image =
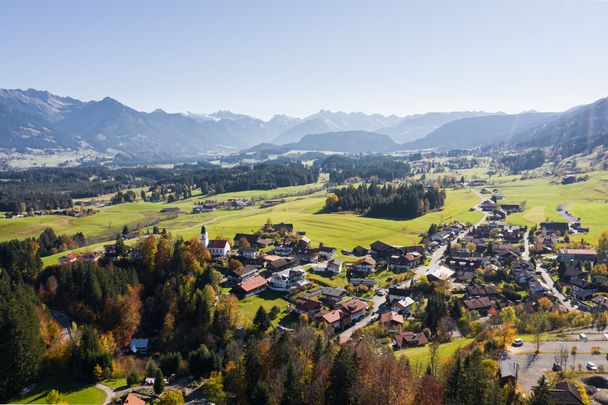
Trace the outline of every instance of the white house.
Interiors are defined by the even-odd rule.
[[[259,255],[258,249],[254,247],[247,247],[249,248],[244,248],[239,250],[239,253],[242,257],[246,259],[253,260],[257,259]]]
[[[306,286],[310,283],[306,278],[306,271],[300,267],[294,267],[274,273],[270,278],[268,287],[273,290],[280,291],[289,291]]]
[[[230,243],[226,240],[209,240],[207,247],[212,257],[227,256],[230,251]]]
[[[415,302],[411,297],[406,297],[404,298],[399,300],[392,303],[392,310],[402,314],[407,315],[411,312],[412,307]]]
[[[339,274],[342,270],[343,266],[343,264],[342,260],[336,259],[332,259],[328,261],[326,268],[327,271],[335,274]]]

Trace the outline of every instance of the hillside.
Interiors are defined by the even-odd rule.
[[[579,153],[588,152],[596,146],[601,145],[608,145],[608,98],[603,98],[591,104],[574,108],[562,114],[553,120],[520,132],[513,137],[512,142],[524,146],[536,146],[540,147],[555,146],[556,150],[564,156],[568,156]]]
[[[397,142],[409,142],[423,137],[442,126],[450,122],[461,119],[489,115],[493,113],[463,111],[465,112],[434,112],[409,116],[404,118],[400,123],[394,126],[390,127],[381,128],[375,131],[379,133],[388,135]]]
[[[412,149],[438,148],[442,149],[459,148],[469,148],[505,142],[509,142],[513,135],[547,121],[557,115],[553,113],[524,113],[512,115],[494,115],[461,119],[447,123],[423,138],[406,144],[405,149]]]

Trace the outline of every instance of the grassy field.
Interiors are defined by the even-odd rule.
[[[246,325],[250,325],[255,316],[256,312],[260,306],[263,306],[266,311],[270,312],[271,308],[276,305],[282,309],[286,308],[289,304],[286,300],[282,298],[285,294],[285,293],[276,292],[271,290],[267,290],[262,293],[239,301],[240,314],[242,315],[241,321]],[[277,325],[285,315],[282,311],[281,313],[273,322],[273,324]]]
[[[105,393],[93,385],[75,381],[70,378],[51,377],[45,380],[36,386],[33,391],[24,397],[12,399],[11,403],[30,404],[44,404],[46,396],[51,389],[57,389],[63,396],[62,400],[70,404],[103,404],[106,397]]]
[[[511,223],[530,226],[547,220],[552,221],[565,222],[564,218],[557,212],[557,205],[567,205],[568,210],[576,216],[581,218],[582,226],[590,228],[590,232],[586,239],[591,242],[595,243],[602,231],[608,229],[608,172],[597,172],[589,173],[590,177],[588,181],[565,185],[558,184],[560,179],[546,177],[527,180],[515,180],[511,177],[507,178],[493,178],[493,184],[487,188],[498,188],[499,192],[505,196],[504,202],[525,203],[525,211],[508,216],[507,221]]]
[[[420,367],[420,369],[424,371],[429,361],[429,346],[419,347],[406,349],[396,352],[396,356],[400,357],[404,355],[407,356],[412,367]],[[471,343],[474,340],[471,338],[460,338],[450,341],[452,342],[441,344],[439,347],[438,352],[439,364],[443,363],[449,359],[454,354],[457,349],[465,346]]]

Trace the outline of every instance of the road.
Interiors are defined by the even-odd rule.
[[[102,405],[106,405],[112,403],[112,401],[114,397],[114,390],[111,388],[105,385],[98,383],[94,386],[101,390],[105,393],[106,397]]]
[[[382,296],[374,295],[372,299],[372,308],[366,316],[346,330],[343,331],[338,335],[342,338],[346,337],[346,338],[350,339],[351,335],[357,330],[362,328],[368,325],[372,322],[374,314],[376,314],[378,310],[386,301],[386,296]]]
[[[571,304],[571,302],[566,299],[564,295],[555,288],[555,284],[549,273],[542,267],[540,261],[537,261],[536,266],[536,272],[540,273],[541,276],[538,280],[542,286],[551,291],[551,292],[567,310],[570,311],[574,309]],[[529,231],[524,234],[524,251],[522,254],[522,259],[529,261],[530,260],[529,247]]]

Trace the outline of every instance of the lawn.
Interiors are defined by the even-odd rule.
[[[76,381],[71,377],[61,377],[55,376],[47,379],[36,385],[31,393],[21,398],[13,399],[11,403],[30,404],[44,404],[46,396],[51,389],[57,389],[63,395],[62,400],[70,404],[102,404],[105,400],[106,396],[104,392],[93,385]]]
[[[116,379],[109,379],[101,381],[101,385],[102,384],[111,388],[114,390],[120,389],[127,388],[127,383],[125,378],[118,378]]]
[[[429,360],[429,348],[428,345],[424,347],[409,348],[396,352],[396,357],[406,356],[413,367],[420,367],[421,371],[425,369]],[[469,344],[474,340],[471,338],[458,338],[446,343],[439,345],[438,353],[439,363],[445,363],[454,354],[456,350]]]
[[[286,314],[282,311],[290,304],[284,299],[285,293],[277,292],[270,290],[266,290],[260,294],[239,301],[239,306],[241,317],[241,321],[246,325],[250,325],[255,316],[259,306],[263,306],[268,313],[271,309],[275,305],[281,308],[281,312],[273,322],[276,326]]]
[[[494,177],[492,185],[487,188],[497,188],[505,198],[504,202],[513,203],[525,203],[525,209],[524,213],[516,213],[507,217],[508,222],[515,224],[530,226],[545,221],[552,221],[565,222],[564,218],[557,212],[557,205],[566,205],[569,211],[581,218],[582,226],[590,228],[590,234],[584,238],[595,244],[602,231],[608,229],[608,171],[601,172],[589,173],[589,180],[582,182],[566,185],[559,184],[559,178],[547,177],[525,180],[516,180],[512,177],[506,178]]]

